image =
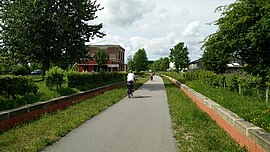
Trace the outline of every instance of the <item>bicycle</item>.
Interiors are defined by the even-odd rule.
[[[127,81],[127,86],[128,90],[127,93],[129,98],[133,97],[133,82],[129,81],[128,83]]]

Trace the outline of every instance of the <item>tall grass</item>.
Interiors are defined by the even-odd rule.
[[[260,127],[261,127],[267,131],[270,132],[270,106],[265,104],[266,103],[259,100],[250,96],[245,96],[219,88],[213,88],[206,85],[203,85],[201,82],[197,81],[192,81],[185,83],[189,86],[198,92],[199,92],[216,102],[218,103],[225,108],[226,108],[230,110],[246,120]]]

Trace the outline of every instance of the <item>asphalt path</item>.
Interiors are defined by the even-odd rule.
[[[57,142],[45,149],[44,152],[174,152],[178,151],[176,141],[173,136],[172,126],[168,107],[166,91],[163,81],[159,76],[154,76],[153,81],[148,81],[137,90],[134,93],[134,97],[130,98],[126,97],[100,114],[94,117],[62,138]]]

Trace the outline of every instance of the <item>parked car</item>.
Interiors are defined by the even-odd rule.
[[[41,75],[42,73],[42,71],[40,70],[35,70],[31,72],[31,75]]]

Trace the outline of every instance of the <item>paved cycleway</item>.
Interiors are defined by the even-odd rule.
[[[55,143],[44,150],[46,152],[121,152],[174,152],[178,151],[173,134],[169,112],[166,92],[163,81],[159,76],[154,76],[153,81],[148,81],[137,90],[134,93],[134,97],[130,98],[126,97],[100,114],[94,117],[79,127],[75,129]]]

